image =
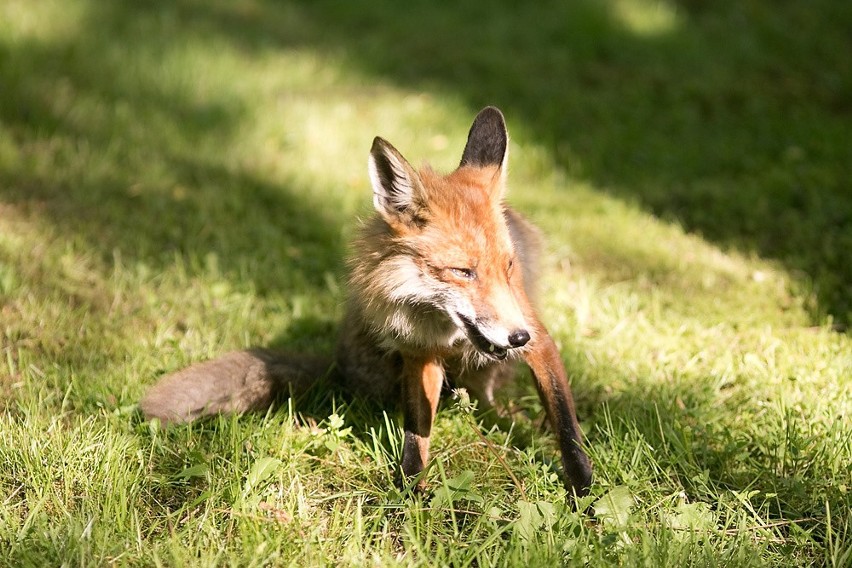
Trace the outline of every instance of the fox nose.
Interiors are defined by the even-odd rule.
[[[530,336],[528,332],[524,329],[520,329],[512,332],[508,337],[508,341],[512,348],[516,348],[524,346],[530,340]]]

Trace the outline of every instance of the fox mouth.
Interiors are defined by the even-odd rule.
[[[494,344],[488,340],[471,320],[463,316],[459,315],[464,325],[468,336],[476,349],[484,355],[495,360],[501,361],[506,359],[508,353],[508,349]]]

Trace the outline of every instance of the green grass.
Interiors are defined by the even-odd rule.
[[[682,2],[639,0],[515,3],[191,1],[122,2],[6,0],[0,7],[0,565],[446,565],[849,566],[852,562],[852,344],[844,330],[852,317],[852,114],[852,11],[844,2]],[[472,117],[483,104],[498,104],[506,114],[511,135],[510,201],[542,227],[550,242],[542,303],[544,318],[561,346],[596,469],[595,518],[572,511],[553,467],[554,440],[536,429],[542,409],[527,379],[513,390],[521,430],[532,431],[532,446],[514,449],[507,432],[490,431],[484,442],[464,405],[448,402],[439,414],[428,494],[416,496],[392,484],[402,439],[396,415],[322,387],[265,415],[223,417],[163,431],[142,421],[134,404],[160,374],[235,348],[260,345],[331,354],[341,310],[346,243],[371,203],[365,162],[372,136],[382,134],[411,159],[449,170],[456,164]]]

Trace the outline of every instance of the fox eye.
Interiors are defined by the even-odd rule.
[[[453,275],[459,278],[467,280],[472,280],[476,278],[476,272],[472,269],[466,268],[452,267],[448,269]]]
[[[507,266],[507,273],[511,273],[513,269],[514,265],[514,259],[510,259]]]

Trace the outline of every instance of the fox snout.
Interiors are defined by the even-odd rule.
[[[485,320],[473,320],[460,316],[464,325],[465,331],[470,341],[479,352],[492,359],[503,360],[508,356],[509,350],[522,347],[530,341],[531,337],[529,332],[523,328],[507,331],[491,324]]]

